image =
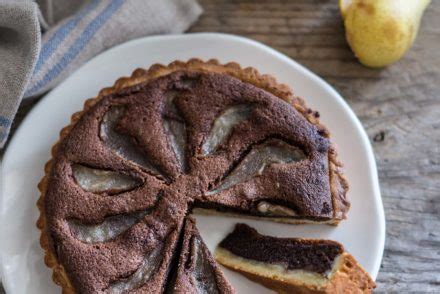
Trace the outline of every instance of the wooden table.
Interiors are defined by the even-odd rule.
[[[367,69],[358,63],[345,41],[343,24],[339,15],[337,0],[294,0],[290,1],[244,0],[229,1],[225,0],[199,0],[205,11],[199,21],[191,28],[190,32],[224,32],[253,38],[283,52],[324,78],[340,92],[357,114],[367,131],[374,148],[378,165],[382,195],[386,213],[387,228],[386,247],[378,280],[378,292],[402,291],[406,292],[440,292],[440,4],[438,0],[433,1],[425,14],[416,43],[404,59],[394,65],[382,70]],[[25,103],[21,108],[15,126],[33,105],[35,101]]]

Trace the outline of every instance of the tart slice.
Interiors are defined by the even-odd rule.
[[[187,218],[183,234],[183,242],[175,278],[174,282],[169,292],[172,293],[192,293],[205,294],[235,293],[232,287],[226,279],[213,257],[201,238],[195,226],[195,221],[191,218]]]
[[[368,274],[349,253],[345,252],[342,245],[334,241],[290,238],[279,238],[261,235],[254,229],[244,224],[237,224],[233,232],[228,235],[218,246],[215,252],[215,257],[218,262],[225,266],[241,273],[250,279],[262,284],[267,287],[281,293],[370,293],[375,286],[374,282]]]

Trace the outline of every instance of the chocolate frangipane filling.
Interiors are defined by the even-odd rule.
[[[245,224],[237,224],[234,230],[220,242],[215,252],[215,257],[218,262],[225,266],[241,273],[253,280],[281,293],[340,293],[369,293],[375,287],[375,283],[350,254],[344,251],[343,246],[335,241],[291,238],[278,238],[259,234],[256,230]]]
[[[184,229],[182,246],[179,260],[174,279],[167,292],[172,293],[191,293],[206,294],[235,293],[232,287],[226,279],[206,246],[200,236],[195,225],[195,221],[191,218],[187,218]]]
[[[304,270],[324,274],[330,271],[336,258],[344,251],[342,245],[334,241],[324,240],[290,239],[259,235],[256,230],[244,224],[237,224],[233,232],[220,242],[219,247],[227,250],[233,254],[243,258],[260,262],[283,266],[288,270]]]
[[[273,78],[261,75],[253,69],[242,69],[236,64],[221,65],[214,61],[204,62],[194,59],[186,63],[174,62],[168,66],[154,65],[148,70],[136,70],[131,78],[121,78],[113,88],[103,89],[98,97],[88,101],[83,111],[73,116],[71,125],[62,130],[60,140],[53,149],[52,158],[46,169],[46,175],[39,186],[42,194],[38,204],[41,212],[38,224],[42,231],[42,246],[46,250],[48,265],[54,268],[54,279],[67,291],[84,293],[130,291],[161,292],[167,281],[171,260],[176,248],[176,241],[188,210],[201,207],[280,221],[326,223],[336,224],[344,218],[349,206],[346,196],[347,186],[329,138],[329,133],[318,121],[316,113],[305,107],[304,102],[293,95],[288,87],[276,83]],[[197,238],[190,242],[194,248],[204,248]],[[193,258],[207,257],[196,250]]]

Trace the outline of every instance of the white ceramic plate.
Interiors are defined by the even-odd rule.
[[[35,204],[39,196],[37,185],[43,175],[43,166],[49,158],[50,148],[58,139],[60,129],[69,123],[71,114],[82,109],[84,100],[97,94],[101,88],[112,85],[119,76],[128,76],[136,67],[148,67],[154,63],[168,63],[176,59],[185,60],[195,56],[203,59],[216,58],[222,62],[235,61],[244,66],[254,66],[261,72],[275,75],[279,81],[290,85],[298,95],[304,97],[308,106],[320,111],[323,123],[328,127],[339,150],[339,158],[345,165],[345,173],[350,185],[349,198],[353,204],[346,220],[337,227],[309,225],[297,226],[234,218],[197,216],[198,226],[205,241],[211,250],[233,227],[236,222],[245,222],[257,228],[261,233],[279,236],[325,238],[339,241],[353,254],[374,279],[377,275],[383,253],[385,234],[384,213],[379,188],[375,160],[368,138],[357,117],[337,92],[319,77],[289,58],[266,46],[248,39],[224,34],[190,34],[184,35],[150,37],[131,41],[107,51],[88,62],[39,102],[22,123],[12,140],[4,157],[0,172],[0,268],[1,278],[7,293],[57,293],[61,290],[52,282],[51,271],[43,264],[43,252],[39,245],[40,233],[35,226],[39,213]],[[269,291],[231,271],[225,270],[227,276],[239,293],[265,293]]]

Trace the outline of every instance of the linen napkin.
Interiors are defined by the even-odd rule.
[[[134,38],[155,34],[182,33],[198,18],[202,11],[196,0],[39,0],[35,2],[30,0],[0,0],[0,147],[3,147],[7,139],[11,124],[22,98],[40,95],[53,87],[90,58],[106,49]]]

